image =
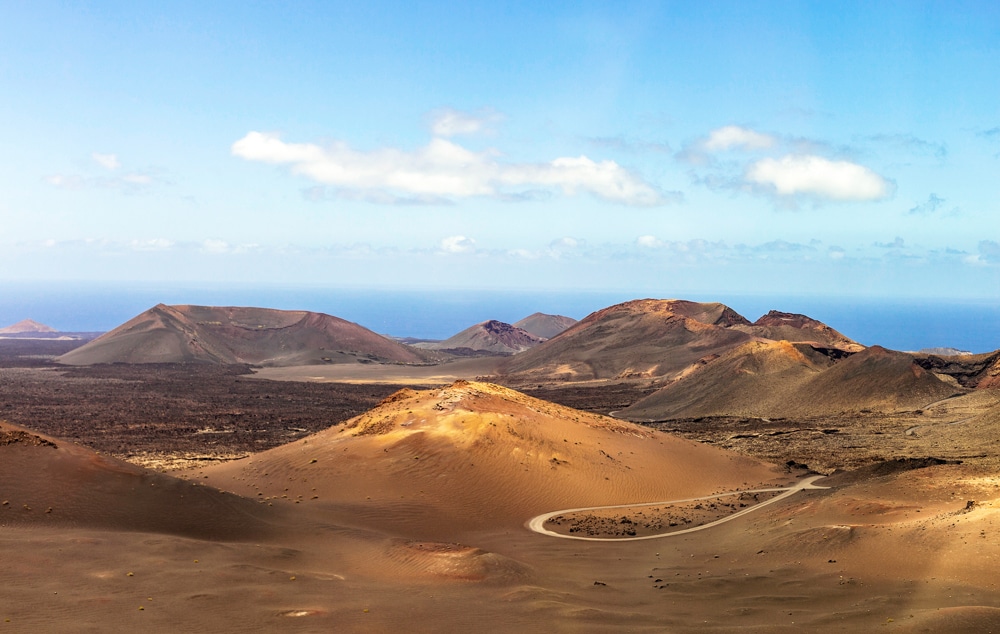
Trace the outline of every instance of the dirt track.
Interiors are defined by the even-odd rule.
[[[694,498],[636,504],[626,504],[558,510],[533,517],[525,526],[536,533],[555,537],[585,541],[615,542],[628,541],[638,541],[683,535],[711,528],[745,515],[760,510],[764,507],[784,499],[802,490],[827,488],[813,484],[818,480],[822,480],[825,476],[811,476],[791,487],[756,489],[746,490],[739,493],[765,493],[780,492],[780,494],[746,508],[701,525],[652,535],[620,537],[600,537],[564,534],[545,528],[545,523],[559,515],[615,509],[631,509],[643,507],[671,505],[681,503],[704,501],[730,496],[738,492],[732,492]]]

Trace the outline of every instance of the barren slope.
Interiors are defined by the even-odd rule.
[[[631,420],[661,420],[670,418],[731,415],[742,416],[777,416],[779,411],[784,410],[804,383],[827,368],[833,361],[804,345],[795,346],[786,341],[775,342],[751,341],[689,373],[615,415]]]
[[[53,328],[30,319],[25,319],[6,327],[0,328],[0,335],[5,334],[32,333],[53,333],[58,332]]]
[[[794,346],[787,342],[755,343],[737,349],[644,398],[617,414],[631,420],[658,420],[707,416],[742,416],[765,417],[816,416],[867,410],[887,412],[918,409],[940,400],[963,393],[963,389],[944,381],[916,364],[912,356],[875,346],[835,362],[804,344]]]
[[[808,400],[819,409],[829,412],[869,409],[886,411],[923,408],[936,401],[963,393],[962,389],[949,384],[919,366],[910,354],[888,350],[879,346],[873,346],[863,351],[845,359],[811,380],[806,387]]]
[[[561,333],[577,323],[576,319],[560,315],[551,315],[538,312],[517,321],[513,325],[543,339],[550,339]]]
[[[433,350],[439,350],[456,354],[480,352],[486,352],[501,355],[515,354],[531,348],[541,343],[544,339],[513,325],[494,320],[490,320],[472,326],[443,341],[430,343],[416,343],[414,347]]]
[[[91,342],[56,359],[61,363],[72,365],[88,365],[102,363],[181,363],[185,362],[246,363],[277,366],[359,362],[418,363],[427,360],[427,355],[344,320],[320,313],[253,308],[188,306],[168,306],[160,304]]]
[[[702,304],[680,300],[646,300],[632,301],[609,307],[591,314],[554,339],[514,357],[501,366],[505,381],[520,382],[539,380],[582,380],[672,376],[705,357],[720,354],[751,339],[751,335],[731,328],[736,325],[750,325],[745,319],[723,304],[713,303]]]
[[[69,442],[48,437],[8,423],[0,422],[0,525],[79,528],[166,533],[206,539],[240,540],[257,538],[269,532],[262,518],[277,515],[251,501],[144,469],[132,464],[108,457]]]
[[[804,342],[836,348],[851,352],[858,352],[865,347],[823,323],[804,315],[772,310],[749,326],[741,325],[734,326],[735,329],[743,330],[755,336],[776,341]]]
[[[442,539],[468,529],[502,526],[516,528],[534,514],[566,507],[671,499],[774,480],[780,476],[770,465],[634,425],[548,403],[496,385],[459,381],[449,387],[419,392],[404,389],[373,410],[346,423],[285,446],[206,471],[218,485],[252,495],[275,496],[349,508],[358,522],[377,517],[427,538]]]
[[[947,355],[920,353],[914,355],[916,362],[925,369],[954,378],[961,385],[972,388],[984,388],[1000,386],[1000,350],[989,353],[972,355]]]

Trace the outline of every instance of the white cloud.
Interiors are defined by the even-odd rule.
[[[500,114],[490,110],[484,110],[476,114],[450,109],[441,109],[431,113],[430,127],[433,134],[438,137],[449,137],[459,135],[475,134],[489,131],[491,126],[502,119]]]
[[[586,241],[584,240],[567,236],[551,241],[543,253],[550,258],[559,259],[567,256],[571,257],[583,255],[584,251],[589,252]]]
[[[562,237],[551,242],[549,246],[553,248],[575,249],[581,246],[582,241],[572,237]]]
[[[135,185],[144,186],[152,184],[153,180],[152,177],[146,174],[133,173],[124,175],[121,179],[122,182],[129,185]]]
[[[115,154],[103,154],[95,152],[91,154],[92,159],[107,170],[114,171],[120,168],[122,165]]]
[[[127,194],[135,194],[148,192],[154,185],[170,184],[154,171],[142,170],[132,170],[122,174],[107,175],[102,172],[98,175],[64,174],[55,174],[44,177],[45,182],[54,187],[66,190],[107,189],[119,190]],[[91,159],[104,170],[111,172],[118,172],[123,167],[116,154],[104,154],[95,152],[91,154]],[[93,170],[88,170],[93,174]]]
[[[87,183],[82,177],[75,175],[64,175],[56,174],[45,177],[45,181],[49,184],[60,189],[75,190],[84,188]]]
[[[636,243],[639,247],[648,248],[660,248],[664,243],[653,235],[644,235],[637,238]]]
[[[475,248],[475,240],[462,235],[448,236],[440,241],[440,248],[443,252],[456,254],[472,252]]]
[[[509,256],[521,259],[536,260],[541,257],[541,253],[538,251],[534,251],[523,248],[517,248],[507,251]]]
[[[774,146],[777,141],[774,137],[735,125],[730,125],[712,131],[702,145],[706,151],[723,151],[735,148],[750,150],[764,149]]]
[[[765,158],[752,163],[747,170],[745,177],[751,183],[771,188],[780,196],[790,196],[803,195],[839,201],[869,201],[882,199],[890,195],[892,187],[888,181],[866,167],[846,161],[833,161],[822,157],[810,155],[788,155],[778,159]]]
[[[981,260],[989,262],[996,262],[1000,263],[1000,243],[990,240],[981,240],[978,245],[979,254],[976,256]]]
[[[662,153],[670,153],[672,150],[669,143],[663,142],[639,140],[622,136],[616,136],[614,137],[593,137],[587,140],[594,146],[600,148],[632,153],[643,153],[647,152]]]
[[[161,238],[149,239],[144,240],[134,239],[130,241],[129,245],[131,249],[139,251],[157,251],[171,249],[175,244],[173,241]]]
[[[230,251],[230,246],[228,242],[218,239],[205,239],[201,245],[201,251],[206,253],[217,254],[223,254]]]
[[[718,159],[714,154],[731,150],[739,150],[747,152],[757,152],[775,147],[783,143],[782,139],[747,128],[734,125],[728,125],[711,131],[707,136],[700,137],[684,145],[680,152],[675,156],[680,160],[695,165],[715,165]]]
[[[446,139],[434,138],[426,146],[410,152],[393,148],[386,148],[367,152],[354,150],[341,141],[325,147],[306,143],[285,143],[276,135],[252,131],[232,145],[232,154],[247,160],[290,166],[292,171],[320,183],[355,191],[361,199],[377,200],[381,197],[398,198],[466,197],[481,196],[514,201],[528,190],[546,187],[560,189],[567,195],[586,192],[608,201],[629,205],[644,206],[663,204],[667,200],[657,189],[613,161],[594,161],[585,156],[557,158],[547,163],[505,163],[498,161],[496,151],[474,152]]]

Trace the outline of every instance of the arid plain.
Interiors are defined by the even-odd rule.
[[[160,306],[93,342],[46,339],[0,339],[0,366],[0,632],[192,631],[671,631],[1000,631],[1000,590],[996,585],[1000,497],[998,355],[913,354],[862,346],[830,327],[799,315],[772,313],[752,323],[721,304],[642,300],[610,307],[527,346],[519,326],[484,323],[446,345],[414,348],[312,313]]]

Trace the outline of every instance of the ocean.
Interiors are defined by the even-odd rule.
[[[547,292],[394,289],[385,290],[204,284],[176,284],[14,283],[0,283],[0,327],[30,318],[63,331],[107,331],[158,303],[247,306],[318,311],[341,317],[383,334],[442,340],[476,323],[492,318],[510,323],[535,312],[566,315],[578,319],[606,306],[641,297],[676,297],[669,293],[652,295],[647,292],[554,290]],[[752,321],[771,309],[805,314],[866,345],[878,345],[897,350],[913,351],[933,347],[946,347],[973,352],[989,352],[1000,348],[1000,300],[840,298],[809,296],[765,296],[721,293],[712,295],[685,295],[682,299],[723,302]]]

